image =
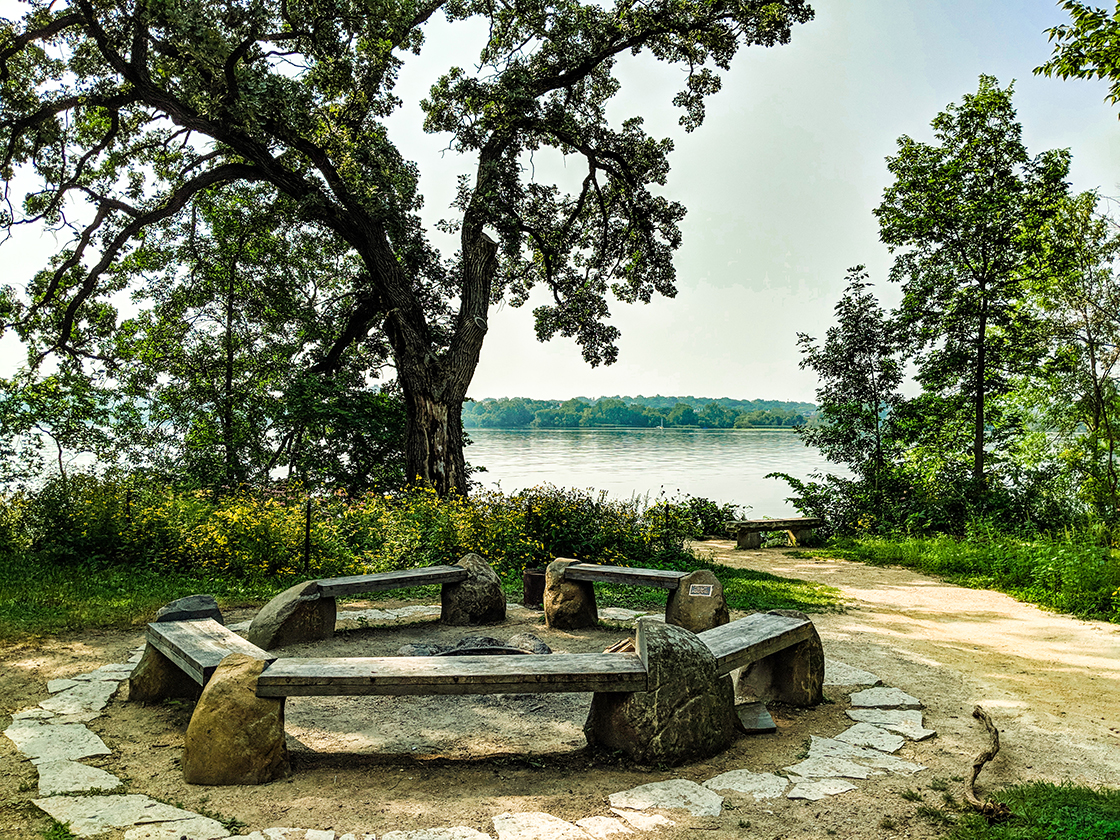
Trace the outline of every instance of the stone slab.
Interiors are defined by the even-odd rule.
[[[574,824],[543,812],[523,812],[521,813],[505,813],[494,816],[493,821],[498,840],[589,840],[590,835]]]
[[[854,721],[870,723],[914,741],[922,741],[937,735],[936,730],[924,728],[921,710],[867,709],[848,709],[847,716]]]
[[[604,620],[627,622],[632,621],[646,614],[646,613],[629,609],[617,607],[607,607],[599,610],[599,619]]]
[[[806,778],[831,778],[840,777],[862,779],[866,779],[874,775],[883,775],[865,764],[859,764],[849,759],[837,756],[812,756],[802,761],[785,768],[790,774]]]
[[[114,790],[121,785],[121,780],[113,774],[98,768],[67,760],[41,762],[36,765],[39,773],[39,797],[49,797],[59,794]]]
[[[381,840],[494,840],[490,835],[465,826],[458,826],[413,830],[397,830],[387,832],[381,836]],[[365,835],[366,840],[374,840],[374,835]],[[359,840],[353,835],[343,835],[349,837]]]
[[[660,814],[648,814],[638,811],[628,811],[623,809],[611,808],[612,812],[629,824],[640,831],[653,831],[657,829],[671,827],[677,824],[672,820]]]
[[[137,663],[132,661],[125,663],[111,663],[103,666],[91,672],[77,675],[72,678],[76,681],[114,681],[118,682],[130,676]]]
[[[109,700],[118,688],[118,683],[111,681],[92,681],[79,683],[73,687],[64,690],[41,702],[40,707],[60,715],[69,715],[100,711],[107,705]]]
[[[336,840],[336,834],[333,830],[307,829],[304,840]]]
[[[19,720],[12,723],[4,733],[22,753],[36,763],[43,761],[74,760],[100,755],[109,755],[110,751],[101,739],[82,724],[67,724],[41,723],[31,720]]]
[[[32,708],[17,712],[12,715],[13,721],[24,720],[36,720],[43,721],[51,719],[55,717],[55,713],[39,708]]]
[[[125,831],[124,836],[125,840],[181,840],[185,837],[191,840],[219,840],[228,836],[227,830],[217,821],[206,817],[196,816],[188,819],[140,825]],[[335,833],[330,832],[332,840]]]
[[[926,768],[922,765],[904,760],[898,757],[875,750],[856,746],[834,739],[811,736],[810,758],[840,758],[871,767],[901,774],[910,775]]]
[[[817,801],[827,796],[835,795],[857,789],[856,785],[841,779],[823,779],[815,781],[799,781],[787,795],[788,799],[803,799],[813,801]]]
[[[609,840],[616,835],[629,834],[634,832],[618,817],[593,816],[577,820],[575,824],[597,840]]]
[[[781,797],[789,785],[789,780],[783,777],[768,773],[757,773],[744,769],[726,772],[704,782],[703,786],[713,791],[727,790],[752,794],[756,800]]]
[[[77,680],[66,678],[61,678],[48,681],[47,686],[48,693],[54,694],[67,689],[72,688],[80,684]]]
[[[777,731],[777,727],[763,702],[738,703],[735,707],[735,713],[744,732],[748,734],[769,733]]]
[[[904,744],[906,739],[898,735],[890,733],[874,724],[863,722],[854,724],[843,732],[836,736],[836,739],[856,746],[870,748],[886,753],[896,753]]]
[[[869,672],[826,657],[825,661],[824,682],[825,686],[854,686],[858,685],[879,686],[882,682],[879,677]]]
[[[372,833],[366,834],[346,833],[339,836],[338,840],[376,840],[376,836]],[[480,834],[480,837],[490,839],[487,835]],[[470,838],[464,838],[464,840],[470,840]]]
[[[695,816],[717,816],[721,813],[723,798],[713,791],[694,782],[682,779],[675,779],[651,783],[609,795],[609,802],[612,809],[625,809],[641,811],[651,808],[674,809],[685,810]]]
[[[137,794],[122,795],[58,796],[31,800],[35,805],[57,821],[70,824],[71,832],[81,837],[88,837],[114,829],[122,829],[144,824],[171,823],[198,818],[197,814],[156,801],[146,796]],[[223,834],[212,835],[219,838]]]
[[[916,698],[897,688],[875,687],[851,694],[851,707],[866,707],[896,709],[921,709],[923,704]]]

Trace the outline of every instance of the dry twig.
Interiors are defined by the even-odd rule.
[[[971,714],[984,724],[990,736],[990,746],[980,753],[973,762],[972,771],[964,786],[964,798],[973,808],[986,817],[990,824],[1006,821],[1012,816],[1012,812],[1006,804],[989,799],[983,802],[978,799],[974,790],[975,781],[984,766],[996,756],[1000,748],[998,731],[987,712],[977,705]]]

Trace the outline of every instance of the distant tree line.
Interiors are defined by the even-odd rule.
[[[743,400],[655,396],[638,397],[615,396],[595,399],[575,398],[564,401],[552,400],[536,400],[520,397],[482,400],[464,405],[462,417],[464,428],[580,428],[610,426],[645,428],[663,426],[711,428],[794,428],[806,425],[816,413],[816,407],[810,403],[755,400]]]

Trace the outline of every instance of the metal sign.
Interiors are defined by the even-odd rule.
[[[712,597],[714,586],[711,584],[690,584],[688,593],[690,596],[701,597]]]

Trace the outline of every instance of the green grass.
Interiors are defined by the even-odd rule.
[[[1057,785],[1046,782],[1035,782],[1002,790],[996,797],[1010,807],[1015,816],[1007,823],[991,826],[977,813],[963,815],[948,836],[949,840],[1120,840],[1120,790],[1103,788],[1099,790],[1068,784]]]
[[[955,539],[949,536],[888,538],[836,539],[818,553],[878,565],[897,565],[917,570],[966,587],[1002,591],[1020,600],[1079,617],[1120,623],[1120,555],[1088,538],[1075,535],[1058,538],[1020,539],[1008,536],[981,534],[969,539]]]
[[[198,593],[213,594],[225,608],[260,604],[297,581],[285,579],[253,584],[227,579],[202,579],[146,569],[61,567],[35,563],[28,558],[0,557],[0,640],[99,628],[126,629],[142,625],[151,619],[159,607],[180,597]]]
[[[131,629],[149,622],[158,608],[180,597],[198,593],[213,594],[223,609],[258,606],[303,578],[284,577],[266,581],[246,582],[222,578],[208,579],[167,573],[144,568],[112,567],[97,569],[39,564],[25,557],[0,557],[0,640],[49,635],[92,629]],[[698,561],[696,567],[712,570],[722,582],[729,608],[747,611],[785,608],[813,612],[835,609],[839,603],[837,590],[823,585]],[[665,609],[666,590],[620,585],[595,584],[599,606],[622,606],[643,610]],[[434,585],[367,595],[364,600],[400,599],[439,602],[439,587]],[[509,600],[519,602],[523,594],[520,575],[506,575],[501,584]]]

